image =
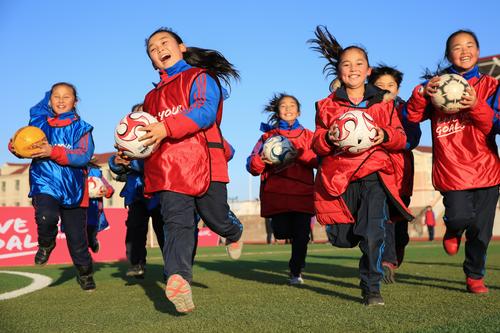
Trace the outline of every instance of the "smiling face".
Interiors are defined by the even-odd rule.
[[[283,97],[279,103],[278,110],[278,115],[281,120],[286,121],[289,125],[293,124],[300,114],[299,108],[298,104],[294,98],[288,96],[284,97]]]
[[[183,52],[187,51],[184,44],[179,44],[176,40],[170,33],[162,31],[151,36],[148,42],[147,48],[148,54],[153,64],[156,69],[162,69],[169,68],[176,64],[179,61],[183,59]]]
[[[386,90],[393,94],[396,97],[399,93],[399,88],[397,83],[393,76],[386,74],[384,74],[379,77],[374,83],[374,85],[381,89]]]
[[[50,104],[53,110],[57,114],[61,114],[70,111],[76,107],[77,101],[76,97],[75,92],[72,88],[66,85],[58,85],[53,88],[51,94],[50,100]]]
[[[351,48],[343,52],[337,70],[338,76],[344,85],[349,89],[358,89],[364,87],[367,76],[371,74],[371,69],[369,66],[368,61],[364,52],[359,49],[355,48]]]
[[[448,59],[456,68],[459,72],[463,73],[468,71],[472,69],[476,64],[478,60],[479,56],[479,49],[476,42],[474,38],[471,34],[463,32],[456,35],[451,39],[448,47],[447,54]]]

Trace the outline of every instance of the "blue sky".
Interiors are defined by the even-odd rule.
[[[244,200],[249,197],[249,176],[245,169],[245,160],[259,136],[259,124],[267,118],[261,110],[273,93],[285,91],[296,96],[302,104],[301,121],[306,128],[314,129],[314,102],[328,95],[328,81],[321,72],[325,62],[305,44],[318,24],[326,25],[344,46],[354,44],[364,46],[368,51],[371,64],[382,62],[395,66],[405,74],[400,96],[407,99],[425,67],[433,68],[442,59],[446,37],[456,29],[465,28],[475,31],[480,39],[481,57],[500,53],[497,22],[500,4],[497,0],[476,2],[462,1],[296,1],[169,1],[60,1],[14,1],[0,0],[0,40],[1,50],[0,98],[4,120],[0,122],[0,142],[6,147],[10,137],[18,128],[27,124],[30,107],[38,102],[54,82],[67,81],[76,85],[80,96],[79,111],[83,118],[94,126],[94,137],[97,153],[113,151],[113,129],[120,118],[128,112],[133,104],[140,102],[158,78],[145,52],[144,39],[159,26],[171,27],[182,37],[187,45],[215,49],[221,52],[241,71],[241,82],[232,84],[231,98],[225,102],[222,132],[238,151],[230,165],[229,196]],[[0,149],[0,162],[20,162],[5,149]],[[429,125],[425,124],[422,145],[430,145]],[[258,196],[258,177],[252,177],[252,198]]]

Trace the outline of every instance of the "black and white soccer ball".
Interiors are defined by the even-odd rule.
[[[297,156],[297,151],[293,145],[286,137],[279,135],[268,138],[264,143],[262,153],[263,156],[274,164],[278,164],[287,163],[293,159]]]
[[[431,100],[434,106],[442,110],[443,112],[452,114],[458,112],[465,107],[460,103],[464,95],[468,95],[465,89],[470,88],[469,84],[462,76],[455,74],[444,74],[439,77],[440,79],[439,85],[436,93],[431,96]]]

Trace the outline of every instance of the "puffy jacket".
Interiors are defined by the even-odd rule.
[[[89,198],[89,206],[87,212],[87,224],[90,225],[97,226],[97,231],[101,231],[107,228],[109,224],[104,213],[103,198]],[[102,172],[99,168],[90,166],[88,169],[88,176],[91,177],[91,176],[100,178],[104,184],[106,188],[105,198],[109,198],[113,195],[114,191],[113,187],[109,184],[105,178],[103,177]]]
[[[341,195],[345,192],[350,182],[363,178],[373,173],[377,173],[388,193],[389,203],[396,207],[404,219],[409,220],[414,219],[410,212],[405,206],[400,197],[395,172],[395,165],[390,152],[398,152],[405,148],[407,138],[400,122],[393,100],[384,101],[384,91],[370,85],[366,85],[363,101],[358,105],[351,104],[345,90],[342,86],[325,99],[316,102],[316,129],[313,140],[313,150],[321,157],[315,184],[315,207],[319,223],[324,224],[347,223],[354,223],[354,219]],[[383,143],[357,155],[340,154],[328,138],[328,131],[334,121],[346,112],[353,110],[361,110],[371,115],[376,123],[385,133],[385,138]]]
[[[261,175],[260,193],[261,205],[261,216],[266,217],[285,212],[300,212],[314,214],[313,194],[314,192],[314,176],[313,169],[317,167],[318,161],[316,155],[311,149],[313,132],[301,126],[297,120],[291,127],[285,121],[280,121],[277,128],[265,128],[265,126],[260,127],[266,131],[261,137],[255,146],[247,160],[247,170],[254,176]],[[263,144],[268,138],[277,135],[281,135],[287,137],[298,151],[298,155],[293,163],[283,169],[278,166],[273,166],[263,163],[261,156]]]
[[[228,182],[229,180],[223,140],[219,127],[222,116],[222,103],[221,88],[217,79],[212,77],[203,69],[192,67],[183,60],[161,72],[161,82],[147,94],[144,103],[144,109],[155,117],[165,125],[167,136],[153,154],[145,160],[145,193],[150,194],[155,192],[168,190],[193,196],[199,196],[205,193],[211,181]]]
[[[500,184],[500,160],[498,156],[497,147],[493,136],[495,116],[491,106],[492,100],[498,85],[498,81],[490,76],[481,74],[477,67],[462,75],[476,91],[477,97],[477,105],[472,109],[466,109],[454,114],[447,114],[434,107],[429,98],[422,96],[423,84],[416,87],[413,91],[412,95],[407,104],[408,120],[414,122],[420,122],[430,118],[433,143],[433,168],[432,175],[434,187],[440,191],[445,191],[463,190],[488,187]],[[458,74],[451,66],[446,72]]]
[[[49,158],[33,159],[30,168],[30,190],[29,197],[42,193],[54,197],[62,206],[70,208],[79,206],[88,207],[88,200],[86,167],[94,152],[94,145],[91,133],[93,128],[79,117],[75,109],[56,116],[49,105],[50,92],[47,92],[44,99],[35,106],[30,109],[30,125],[38,127],[44,132],[49,142],[53,147],[52,153]]]

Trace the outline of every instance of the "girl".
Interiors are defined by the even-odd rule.
[[[429,99],[436,93],[440,78],[435,77],[415,88],[407,106],[409,121],[420,122],[430,118],[431,122],[433,145],[433,185],[442,193],[445,210],[444,219],[446,230],[443,240],[444,249],[450,255],[455,255],[458,251],[462,235],[466,235],[464,270],[466,277],[466,289],[472,293],[487,293],[488,289],[484,283],[484,279],[487,248],[491,237],[499,191],[500,177],[500,161],[492,132],[494,121],[494,112],[490,104],[499,82],[495,79],[480,73],[477,64],[479,56],[479,43],[475,33],[465,30],[458,30],[450,35],[446,41],[445,58],[452,64],[443,72],[461,75],[468,81],[471,87],[460,101],[464,108],[453,114],[445,113],[433,106]]]
[[[50,91],[46,93],[45,98],[30,110],[30,125],[42,128],[48,140],[36,145],[37,151],[31,156],[33,160],[30,167],[30,193],[35,211],[35,219],[37,224],[39,248],[35,256],[35,264],[40,265],[46,264],[54,247],[58,230],[57,225],[60,217],[66,236],[68,248],[74,264],[77,269],[77,280],[83,290],[91,291],[97,288],[93,279],[92,259],[89,252],[86,231],[86,227],[88,200],[86,167],[94,152],[94,145],[91,133],[93,128],[79,117],[76,111],[76,106],[78,101],[76,89],[72,84],[61,82],[53,85]]]
[[[315,196],[315,206],[318,222],[328,225],[327,230],[330,242],[335,246],[344,247],[353,247],[359,244],[362,254],[359,265],[363,301],[365,305],[385,305],[380,292],[380,284],[383,274],[381,264],[381,258],[384,248],[384,227],[388,217],[388,204],[394,205],[398,212],[407,220],[413,219],[399,196],[390,153],[405,149],[406,136],[400,122],[392,99],[384,100],[385,92],[365,82],[371,71],[366,52],[361,47],[351,46],[343,49],[325,27],[316,27],[316,38],[309,41],[317,45],[313,49],[320,51],[329,62],[324,68],[339,78],[341,85],[334,93],[316,103],[316,129],[313,140],[313,149],[321,158],[316,179]],[[342,154],[338,149],[338,142],[332,134],[337,130],[334,121],[349,110],[361,110],[371,115],[377,125],[373,147],[357,155]]]
[[[104,212],[103,203],[103,197],[110,199],[114,192],[113,188],[103,176],[99,166],[98,166],[93,158],[89,163],[88,168],[88,176],[100,178],[105,187],[100,192],[100,197],[89,199],[89,206],[87,212],[87,234],[89,247],[93,253],[98,253],[100,246],[99,242],[97,239],[97,233],[107,228],[109,225]]]
[[[368,82],[379,88],[387,91],[394,97],[395,105],[398,111],[398,117],[403,126],[407,139],[405,149],[391,154],[392,160],[394,161],[395,173],[397,177],[397,185],[399,189],[399,195],[404,203],[408,208],[413,190],[413,181],[414,171],[412,150],[418,145],[421,134],[420,124],[416,123],[411,123],[407,121],[404,109],[405,102],[399,96],[399,90],[403,77],[403,73],[394,68],[382,65],[372,68],[371,74],[368,78]],[[390,219],[386,224],[385,245],[382,264],[384,271],[384,283],[395,283],[395,269],[400,267],[404,256],[405,248],[409,241],[408,228],[408,221],[397,217],[397,212],[390,211]]]
[[[168,279],[166,287],[167,298],[174,304],[178,312],[188,312],[194,309],[190,284],[192,279],[192,255],[195,241],[193,219],[195,209],[208,227],[226,239],[227,251],[232,258],[239,258],[242,246],[241,237],[243,225],[235,223],[230,219],[226,185],[229,180],[222,135],[219,127],[222,117],[223,91],[219,82],[220,78],[228,84],[230,78],[239,79],[239,74],[218,51],[186,47],[181,38],[169,29],[161,28],[151,34],[146,41],[147,52],[154,68],[160,72],[160,82],[145,96],[144,109],[157,118],[160,122],[144,127],[147,133],[140,140],[145,140],[145,145],[157,145],[158,149],[145,162],[145,190],[147,194],[159,193],[163,219],[166,225],[167,235],[164,250],[165,267]]]
[[[293,96],[282,93],[274,96],[264,110],[270,113],[269,122],[261,124],[261,129],[264,133],[258,141],[247,161],[247,170],[254,176],[261,175],[260,197],[261,203],[261,217],[270,218],[275,239],[291,239],[292,247],[292,252],[289,264],[289,285],[303,284],[302,271],[305,265],[305,261],[309,239],[311,218],[314,214],[313,196],[314,176],[313,169],[317,167],[318,162],[315,154],[310,147],[312,142],[313,132],[303,127],[297,119],[300,114],[300,102]],[[262,155],[263,143],[269,138],[277,135],[287,137],[298,151],[298,155],[295,160],[286,166],[274,165]]]

